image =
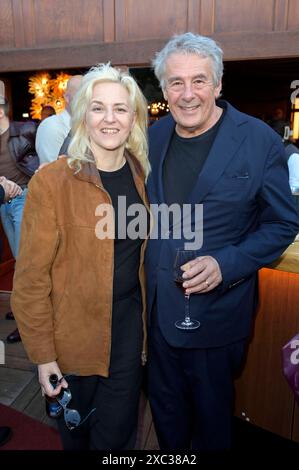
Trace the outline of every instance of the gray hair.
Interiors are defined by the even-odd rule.
[[[223,73],[223,52],[222,50],[213,39],[189,32],[182,34],[173,36],[161,51],[157,52],[152,62],[155,74],[163,91],[165,88],[165,74],[166,62],[170,55],[176,53],[191,54],[195,54],[201,57],[210,58],[212,63],[214,86],[218,86],[221,80]]]

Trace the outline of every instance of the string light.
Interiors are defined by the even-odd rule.
[[[165,114],[165,112],[169,112],[169,108],[168,103],[158,101],[160,102],[152,102],[148,107],[150,114],[155,117],[159,115],[160,114]]]
[[[68,79],[71,76],[63,72],[57,73],[56,78],[52,78],[48,72],[39,73],[29,78],[29,93],[34,95],[34,97],[31,101],[30,114],[33,119],[41,119],[42,106],[49,105],[53,107],[57,113],[62,112],[65,106],[64,95]]]

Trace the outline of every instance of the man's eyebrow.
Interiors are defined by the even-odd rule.
[[[198,79],[207,79],[207,75],[204,73],[200,73],[198,74],[197,74],[192,77],[191,76],[191,80]],[[173,76],[169,78],[168,81],[170,83],[177,80],[182,81],[184,80],[184,78],[180,76]]]

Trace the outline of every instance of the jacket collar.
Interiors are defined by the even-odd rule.
[[[9,126],[9,136],[12,137],[16,137],[20,135],[20,123],[14,122],[15,121],[10,121]]]
[[[74,176],[79,179],[87,182],[92,183],[101,188],[104,189],[100,176],[99,172],[94,162],[87,162],[82,164],[81,168],[78,172],[74,172]],[[125,150],[125,157],[130,167],[134,180],[137,189],[139,193],[143,195],[143,191],[144,181],[145,177],[141,165],[135,156],[132,155],[129,151]]]

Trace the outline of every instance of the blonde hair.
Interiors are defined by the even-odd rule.
[[[81,85],[72,102],[72,137],[68,152],[69,158],[68,162],[70,166],[78,171],[81,169],[82,162],[94,162],[92,155],[90,143],[85,124],[85,116],[90,102],[92,98],[93,89],[96,84],[103,82],[112,82],[121,84],[128,92],[131,104],[136,116],[136,120],[128,139],[126,143],[126,149],[140,162],[146,179],[150,171],[150,164],[148,158],[147,127],[148,116],[146,100],[133,77],[127,72],[115,68],[108,64],[99,64],[91,68],[83,78]]]

